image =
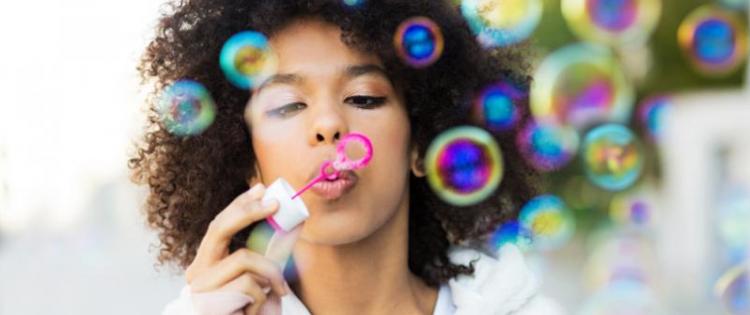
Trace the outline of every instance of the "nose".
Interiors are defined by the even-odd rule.
[[[340,140],[342,136],[348,133],[348,131],[345,118],[340,110],[334,106],[321,106],[322,108],[318,110],[313,118],[313,127],[311,131],[310,141],[312,145],[335,144]]]

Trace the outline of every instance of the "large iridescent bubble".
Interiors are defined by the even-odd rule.
[[[543,4],[541,0],[463,0],[461,4],[461,11],[469,26],[484,47],[497,47],[506,46],[517,43],[529,37],[537,27],[542,16]]]
[[[251,89],[256,87],[276,72],[278,64],[277,58],[271,49],[267,39],[263,34],[253,31],[243,31],[232,36],[225,43],[220,53],[220,66],[226,77],[232,84],[241,89]]]
[[[717,281],[715,287],[715,293],[720,298],[725,310],[730,314],[742,315],[746,314],[750,314],[750,264],[741,264],[733,267],[726,271]]]
[[[466,206],[475,204],[484,200],[498,187],[502,177],[504,168],[500,148],[490,133],[480,128],[469,126],[458,126],[445,131],[433,140],[427,151],[425,163],[428,182],[433,191],[444,201],[459,206]]]
[[[554,123],[538,123],[534,121],[530,121],[517,135],[517,143],[523,156],[533,167],[541,171],[551,171],[559,169],[568,164],[576,154],[579,144],[579,137],[577,131],[571,127]]]
[[[394,45],[398,54],[405,63],[416,68],[423,68],[432,64],[438,60],[442,54],[444,46],[444,39],[440,27],[434,22],[428,18],[424,17],[413,17],[401,23],[396,31],[394,35]]]
[[[523,227],[532,232],[534,248],[542,250],[551,250],[556,249],[566,244],[573,234],[575,229],[575,222],[571,213],[565,204],[559,197],[552,195],[542,195],[536,197],[523,206],[519,214],[519,221]]]
[[[530,94],[531,112],[538,121],[549,121],[561,124],[568,124],[582,128],[594,123],[609,122],[625,122],[629,119],[633,105],[633,91],[619,65],[609,51],[605,47],[586,44],[574,44],[557,50],[546,58],[535,72]]]
[[[601,188],[614,191],[622,190],[632,185],[640,176],[643,170],[644,158],[641,146],[634,134],[625,126],[617,124],[606,124],[597,127],[588,132],[584,138],[582,149],[582,157],[586,174],[590,181]]]
[[[735,12],[725,10],[712,5],[704,5],[691,12],[682,22],[678,30],[678,41],[685,55],[696,70],[706,75],[719,76],[728,74],[738,69],[747,57],[748,51],[748,43],[746,26]]]
[[[183,136],[196,135],[201,133],[212,124],[215,118],[216,106],[209,92],[204,86],[197,82],[189,80],[180,80],[169,86],[162,93],[157,110],[167,131],[178,136]]]
[[[522,104],[525,104],[528,97],[527,90],[509,82],[504,81],[500,81],[484,88],[474,100],[472,108],[472,118],[479,124],[494,132],[502,132],[510,130],[514,128],[520,119]]]
[[[661,12],[661,0],[562,0],[562,6],[563,14],[571,29],[582,39],[610,45],[641,44],[649,37],[656,25]]]

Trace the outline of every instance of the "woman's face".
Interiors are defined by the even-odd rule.
[[[341,138],[351,132],[365,134],[372,142],[374,154],[368,166],[355,171],[356,177],[355,184],[342,195],[333,199],[309,190],[301,195],[311,214],[301,232],[301,239],[317,244],[338,245],[358,241],[373,233],[400,210],[406,211],[408,207],[408,180],[410,164],[415,156],[410,150],[410,127],[404,102],[386,76],[379,58],[353,50],[341,42],[339,28],[334,25],[315,20],[299,20],[276,33],[269,39],[271,47],[278,57],[278,73],[253,91],[251,99],[245,111],[245,118],[250,130],[260,178],[251,179],[251,184],[261,181],[267,186],[281,176],[298,190],[318,174],[322,162],[335,158],[336,146]]]

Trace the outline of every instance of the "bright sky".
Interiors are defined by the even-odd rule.
[[[98,183],[126,175],[126,153],[132,138],[138,133],[142,95],[139,90],[135,67],[136,61],[151,34],[162,1],[146,0],[112,1],[82,0],[45,0],[41,1],[0,1],[0,37],[3,47],[0,51],[0,228],[8,232],[19,232],[36,224],[50,229],[65,228],[80,218],[86,198]]]

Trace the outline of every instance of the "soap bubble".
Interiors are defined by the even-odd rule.
[[[744,23],[733,12],[724,10],[711,5],[704,5],[691,12],[682,22],[678,30],[678,40],[683,51],[694,68],[703,74],[720,76],[728,74],[736,70],[747,57],[748,51],[747,33]]]
[[[486,47],[498,47],[511,45],[519,42],[529,37],[537,27],[542,16],[543,4],[541,0],[463,0],[461,4],[461,12],[481,44]]]
[[[271,49],[265,36],[259,32],[251,31],[243,31],[232,36],[225,43],[220,53],[220,66],[226,77],[232,84],[241,89],[251,89],[256,87],[276,72],[278,64],[277,58]]]
[[[363,5],[366,1],[367,0],[342,0],[345,5],[352,7],[358,7]]]
[[[268,245],[274,233],[274,228],[265,221],[261,221],[253,228],[248,237],[246,241],[246,247],[252,251],[259,253],[265,253]]]
[[[644,126],[651,140],[658,142],[663,136],[664,122],[672,105],[672,100],[670,96],[664,95],[659,95],[646,98],[638,107],[638,119],[640,124]]]
[[[604,47],[585,44],[574,44],[557,50],[546,58],[536,71],[530,92],[531,112],[538,121],[548,121],[560,124],[570,124],[580,129],[593,123],[612,122],[626,123],[630,116],[633,103],[633,90],[614,58]]]
[[[591,182],[604,189],[615,191],[621,190],[630,186],[638,179],[643,169],[644,159],[642,149],[633,133],[626,127],[616,124],[605,124],[591,130],[584,138],[582,149],[582,156],[586,174]]]
[[[214,122],[216,108],[213,99],[206,88],[198,82],[187,80],[180,80],[169,86],[164,90],[159,102],[157,110],[167,131],[175,135],[180,136],[196,135],[201,133]]]
[[[627,191],[616,194],[611,200],[609,210],[610,217],[612,221],[620,226],[643,228],[653,227],[656,215],[657,205],[656,194],[644,186],[633,191]]]
[[[499,185],[503,172],[503,163],[500,149],[492,136],[486,131],[480,128],[468,126],[458,126],[445,131],[433,140],[427,151],[425,162],[428,182],[433,190],[443,201],[460,206],[466,206],[478,203],[487,198]]]
[[[578,149],[579,141],[579,137],[575,129],[571,127],[548,123],[538,123],[531,120],[518,134],[517,143],[522,154],[533,167],[542,171],[550,171],[559,169],[567,164],[575,155]]]
[[[429,66],[438,60],[442,53],[444,46],[444,39],[439,26],[431,20],[425,17],[415,17],[402,22],[394,35],[394,44],[398,54],[404,62],[416,68],[421,68]]]
[[[575,222],[572,215],[565,204],[559,197],[552,195],[542,195],[536,197],[523,206],[519,214],[519,220],[524,228],[532,232],[534,243],[534,248],[542,250],[551,250],[556,249],[566,244],[573,234],[575,229]]]
[[[525,251],[531,248],[533,241],[533,236],[531,231],[526,228],[519,222],[515,220],[511,220],[503,223],[491,236],[489,241],[490,243],[490,248],[497,251],[507,244],[511,244],[516,246],[520,249]]]
[[[562,0],[562,7],[563,15],[571,29],[582,39],[600,43],[614,45],[639,44],[644,43],[656,26],[661,12],[661,0]]]
[[[726,311],[730,314],[735,314],[739,315],[750,314],[750,267],[747,265],[739,265],[728,269],[717,281],[715,287],[715,293],[720,299]]]
[[[657,283],[659,278],[655,278],[658,268],[655,251],[649,240],[644,235],[642,231],[630,229],[614,229],[610,230],[601,230],[591,238],[592,250],[584,265],[586,286],[591,290],[599,290],[619,281],[635,282],[650,286]]]
[[[527,91],[511,83],[502,81],[485,87],[474,100],[472,108],[472,117],[474,121],[484,126],[488,129],[494,132],[501,132],[513,129],[518,122],[521,116],[520,112],[521,104],[525,103],[528,96]]]

